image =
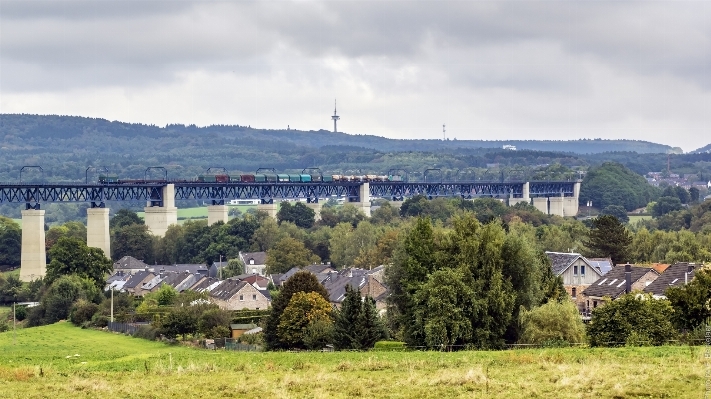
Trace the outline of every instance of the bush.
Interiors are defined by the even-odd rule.
[[[6,320],[2,319],[1,321],[0,319],[0,333],[8,331],[10,328]]]
[[[396,341],[379,341],[375,343],[374,348],[375,351],[405,351],[406,347],[404,342]]]
[[[553,301],[532,309],[530,311],[522,310],[520,318],[522,333],[518,343],[549,345],[555,342],[560,343],[560,342],[571,343],[569,342],[579,343],[584,340],[585,330],[578,311],[574,303],[570,301],[566,300],[561,303]]]
[[[157,329],[150,325],[141,325],[136,331],[132,337],[145,339],[150,340],[155,340],[159,333]]]
[[[72,323],[77,326],[81,326],[86,322],[91,321],[93,317],[97,312],[98,308],[98,305],[88,301],[81,299],[75,302],[71,310],[69,318]]]
[[[646,341],[654,345],[661,345],[676,336],[676,332],[671,322],[673,310],[668,300],[655,300],[648,294],[630,293],[594,309],[592,313],[592,318],[587,330],[591,346],[617,346],[637,344],[641,341]]]
[[[25,306],[16,306],[15,309],[15,317],[17,321],[23,321],[27,316],[27,307]]]
[[[107,316],[103,315],[99,313],[97,313],[93,315],[91,322],[95,327],[103,328],[108,326],[108,323],[110,318]]]

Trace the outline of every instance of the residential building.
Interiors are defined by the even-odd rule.
[[[586,288],[582,293],[585,309],[593,309],[601,305],[606,301],[615,299],[627,292],[642,291],[659,277],[659,273],[653,267],[645,267],[626,265],[614,266],[606,275],[605,275]]]
[[[666,298],[666,290],[671,287],[677,287],[685,285],[693,279],[696,270],[700,268],[700,266],[692,263],[677,263],[670,266],[654,281],[643,289],[644,292],[652,294],[655,298]]]
[[[347,286],[359,291],[362,297],[368,296],[372,298],[376,301],[376,307],[379,311],[385,309],[385,300],[387,297],[388,289],[377,276],[379,275],[379,270],[373,271],[355,268],[350,268],[335,272],[330,272],[326,278],[322,283],[328,292],[329,296],[329,300],[335,307],[339,307],[345,297],[346,289]]]
[[[260,290],[248,283],[243,281],[229,279],[224,281],[216,287],[208,294],[210,300],[218,305],[222,309],[230,310],[253,309],[251,310],[267,309],[271,303],[271,298],[269,292],[265,290]]]
[[[143,295],[141,288],[143,284],[153,279],[156,275],[152,272],[144,270],[142,271],[138,271],[131,275],[131,277],[125,282],[123,286],[123,290],[133,295],[139,296]]]
[[[576,304],[580,310],[586,309],[585,299],[579,294],[605,274],[594,264],[604,264],[604,261],[600,260],[592,263],[580,254],[574,253],[546,252],[551,262],[551,267],[554,275],[562,278],[564,288],[571,298]]]
[[[148,265],[142,261],[135,258],[131,256],[125,256],[113,264],[113,271],[123,271],[124,273],[133,274],[139,271],[150,270]]]
[[[253,274],[266,275],[266,252],[239,252],[239,258],[245,266],[244,274]]]

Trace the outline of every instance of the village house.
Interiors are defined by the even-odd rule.
[[[386,299],[389,292],[387,288],[382,282],[381,266],[373,271],[355,268],[351,268],[329,273],[326,279],[322,283],[326,289],[329,295],[329,300],[335,307],[339,308],[345,297],[347,285],[360,292],[361,297],[369,296],[375,300],[377,309],[382,312],[386,306]]]
[[[155,273],[145,270],[141,271],[138,271],[131,275],[131,276],[123,285],[123,291],[127,292],[135,296],[139,296],[143,295],[141,288],[142,285],[156,277]]]
[[[148,264],[131,256],[125,256],[113,264],[113,271],[121,271],[127,274],[133,274],[140,271],[151,271]]]
[[[692,263],[676,263],[666,268],[657,279],[644,288],[643,292],[652,294],[654,298],[662,299],[666,298],[666,290],[671,287],[677,287],[685,285],[693,279],[696,270],[700,266]]]
[[[260,290],[267,290],[270,281],[267,277],[257,274],[243,274],[237,276],[231,277],[231,279],[248,282]]]
[[[266,275],[266,252],[239,252],[239,258],[245,266],[244,274],[253,274]]]
[[[600,278],[584,290],[582,294],[586,310],[593,309],[601,305],[606,301],[613,300],[626,293],[637,291],[642,291],[659,277],[659,273],[653,267],[643,267],[627,265],[620,265],[612,268],[605,276]]]
[[[580,294],[587,288],[605,274],[595,265],[599,264],[606,270],[611,270],[611,260],[608,264],[603,260],[599,259],[594,262],[591,262],[580,254],[574,253],[545,252],[551,262],[551,267],[554,275],[562,278],[564,288],[581,311],[587,309],[586,300]]]
[[[211,301],[216,304],[222,309],[229,310],[237,310],[248,309],[252,310],[267,309],[271,303],[271,297],[268,291],[264,290],[259,290],[247,282],[229,279],[224,281],[216,287],[208,294]]]

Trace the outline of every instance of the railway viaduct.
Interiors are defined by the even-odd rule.
[[[285,200],[305,200],[307,206],[315,210],[318,219],[322,201],[333,198],[341,198],[370,216],[371,198],[381,198],[389,200],[393,206],[399,207],[405,199],[419,194],[431,199],[439,197],[457,197],[468,199],[487,197],[497,198],[511,205],[521,202],[531,204],[543,213],[567,217],[577,215],[580,181],[539,182],[349,182],[273,183],[247,183],[239,182],[217,183],[166,181],[160,182],[122,184],[0,184],[0,203],[21,203],[25,205],[22,211],[21,281],[30,281],[44,276],[46,271],[46,259],[44,222],[45,210],[41,209],[41,203],[62,202],[85,202],[91,205],[87,212],[87,246],[101,248],[110,258],[109,210],[104,203],[108,201],[146,201],[145,214],[145,223],[154,235],[164,236],[169,226],[177,223],[176,200],[200,200],[212,202],[208,207],[208,223],[228,222],[228,207],[224,204],[231,199],[246,199],[259,200],[258,209],[265,211],[272,217],[276,217],[278,202]]]

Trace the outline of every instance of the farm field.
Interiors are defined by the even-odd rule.
[[[185,208],[178,208],[177,215],[179,219],[178,224],[183,224],[186,220],[195,219],[207,219],[208,215],[207,207],[205,205],[201,207]],[[237,205],[235,206],[229,206],[228,205],[229,209],[237,208],[243,213],[247,212],[250,209],[257,207],[253,205]],[[146,217],[145,216],[145,212],[137,212],[137,215],[142,218]]]
[[[163,344],[106,332],[80,329],[68,323],[58,323],[50,326],[18,330],[17,342],[14,346],[12,332],[0,333],[0,397],[29,398],[125,397],[130,398],[188,397],[287,398],[571,398],[697,398],[702,396],[705,383],[704,347],[672,347],[601,349],[536,349],[503,351],[427,352],[406,352],[264,353],[211,351]]]

